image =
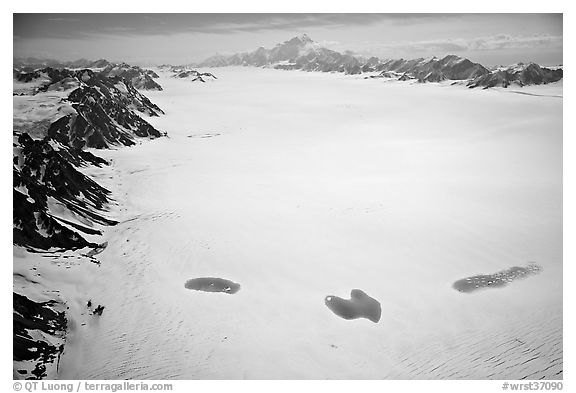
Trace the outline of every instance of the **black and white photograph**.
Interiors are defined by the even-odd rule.
[[[128,13],[13,12],[12,227],[13,380],[121,381],[246,380],[509,381],[513,391],[514,381],[531,382],[541,390],[564,389],[563,280],[563,13],[332,13],[227,13],[141,13],[136,5]],[[500,381],[491,391],[508,390]]]

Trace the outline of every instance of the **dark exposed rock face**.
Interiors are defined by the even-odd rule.
[[[204,78],[208,78],[217,79],[217,77],[210,73],[202,73],[196,70],[183,69],[177,69],[177,71],[172,71],[176,73],[172,76],[175,78],[179,78],[183,79],[188,78],[192,78],[192,81],[198,81],[205,82]]]
[[[314,51],[309,53],[304,56],[297,58],[295,62],[299,69],[306,71],[337,72],[348,74],[360,74],[362,70],[360,61],[352,55],[344,54],[324,48],[319,48]]]
[[[13,70],[13,75],[14,79],[20,82],[24,82],[27,83],[32,81],[41,77],[41,75],[39,71],[23,71],[16,69]]]
[[[406,81],[414,79],[414,77],[413,77],[407,73],[405,73],[401,75],[398,79],[400,81]]]
[[[54,301],[40,302],[36,302],[20,294],[13,293],[13,305],[14,309],[13,316],[13,357],[15,361],[32,360],[41,360],[31,372],[32,375],[26,375],[26,379],[41,379],[46,377],[46,363],[54,363],[61,352],[61,348],[55,346],[47,340],[36,339],[29,333],[32,331],[38,331],[46,335],[57,337],[64,337],[67,326],[67,321],[63,310],[63,305]]]
[[[498,69],[474,79],[468,83],[469,88],[481,87],[485,88],[496,87],[507,87],[513,83],[520,86],[545,84],[560,81],[563,77],[563,69],[552,69],[541,67],[537,64],[533,63],[525,64],[521,63],[504,69]]]
[[[488,73],[490,71],[480,64],[471,62],[470,60],[453,55],[449,55],[441,59],[434,58],[428,59],[421,59],[406,60],[402,59],[396,60],[390,60],[373,65],[372,69],[380,71],[379,77],[392,77],[396,74],[401,74],[400,80],[416,79],[420,82],[439,82],[445,80],[469,80]]]
[[[136,137],[151,138],[156,138],[164,135],[139,116],[137,112],[143,113],[149,116],[156,116],[163,114],[162,110],[136,89],[127,78],[119,76],[110,76],[87,69],[82,70],[54,69],[48,67],[28,73],[15,72],[15,78],[20,81],[27,82],[41,78],[42,83],[36,88],[36,92],[54,90],[66,90],[75,88],[69,95],[67,100],[72,103],[75,113],[62,117],[50,125],[48,129],[48,135],[66,145],[76,148],[90,147],[105,148],[115,145],[134,145]]]
[[[53,247],[64,249],[71,249],[100,246],[86,240],[81,233],[98,234],[93,228],[77,225],[74,230],[63,224],[63,220],[51,214],[47,199],[51,198],[67,208],[73,215],[104,225],[115,225],[115,221],[105,218],[101,213],[109,199],[110,192],[76,169],[78,167],[90,165],[100,166],[107,165],[106,161],[88,152],[64,146],[48,138],[36,141],[26,134],[21,134],[14,145],[13,180],[13,242],[17,245],[34,249],[49,249]]]
[[[199,75],[200,74],[198,71],[192,70],[184,70],[174,74],[173,77],[183,79],[189,77],[195,77]]]
[[[90,147],[99,148],[107,148],[113,145],[135,145],[135,137],[157,138],[164,135],[135,113],[136,110],[154,117],[163,112],[147,98],[137,91],[129,82],[119,77],[108,78],[89,70],[73,71],[74,77],[80,81],[81,85],[69,95],[68,99],[77,113],[65,116],[52,123],[48,131],[48,136],[66,145],[76,148]]]

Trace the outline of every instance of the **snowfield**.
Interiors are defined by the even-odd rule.
[[[360,76],[232,67],[200,70],[219,77],[212,83],[191,83],[158,71],[164,92],[145,92],[167,115],[146,120],[170,137],[115,150],[100,150],[95,153],[113,161],[111,167],[91,169],[95,180],[112,191],[117,203],[111,212],[121,223],[104,231],[108,246],[98,257],[102,265],[72,266],[62,290],[71,307],[70,335],[60,362],[58,379],[562,379],[562,84],[529,88],[529,94],[516,94],[504,89],[480,90],[442,84],[365,80]],[[382,305],[378,324],[366,319],[344,320],[323,304],[327,296],[349,298],[351,289],[360,289]],[[541,266],[541,273],[502,286],[463,294],[451,287],[456,280],[480,274],[491,274],[532,263]],[[203,292],[185,288],[187,280],[213,276],[241,284],[237,293]],[[106,306],[101,317],[87,315],[86,300]],[[81,278],[75,288],[70,277],[76,269]]]

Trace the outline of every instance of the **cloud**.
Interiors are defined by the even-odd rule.
[[[403,42],[382,43],[372,42],[364,42],[358,50],[372,54],[381,53],[416,53],[420,52],[435,53],[478,51],[493,51],[523,49],[552,48],[562,48],[563,42],[563,36],[547,35],[516,36],[505,34],[497,34],[497,35],[478,37],[467,39],[443,39]]]
[[[456,18],[458,14],[366,14],[355,13],[351,14],[14,14],[14,34],[24,37],[35,38],[45,37],[64,38],[83,36],[109,34],[140,35],[165,35],[192,32],[222,34],[237,32],[254,32],[272,30],[285,30],[298,31],[318,27],[364,26],[384,21],[394,24],[403,24],[420,23],[424,20],[439,20],[445,18]]]
[[[75,18],[53,17],[55,18],[49,18],[45,19],[48,21],[55,22],[76,22],[80,20],[76,18]]]
[[[469,50],[491,50],[514,49],[527,48],[550,47],[562,47],[563,41],[563,36],[542,35],[522,36],[513,36],[505,34],[500,34],[490,37],[477,38],[466,43]]]

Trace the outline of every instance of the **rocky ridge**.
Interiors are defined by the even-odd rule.
[[[107,148],[116,145],[123,145],[128,146],[136,143],[136,138],[156,138],[165,135],[152,126],[137,113],[149,116],[158,116],[164,112],[135,88],[130,81],[120,76],[107,76],[89,69],[77,70],[45,68],[31,73],[21,73],[16,76],[17,81],[28,82],[37,79],[42,79],[43,83],[35,89],[35,94],[53,89],[64,90],[74,88],[65,100],[71,105],[75,112],[65,115],[54,122],[48,127],[47,135],[63,144],[78,148],[88,147],[101,148]]]

